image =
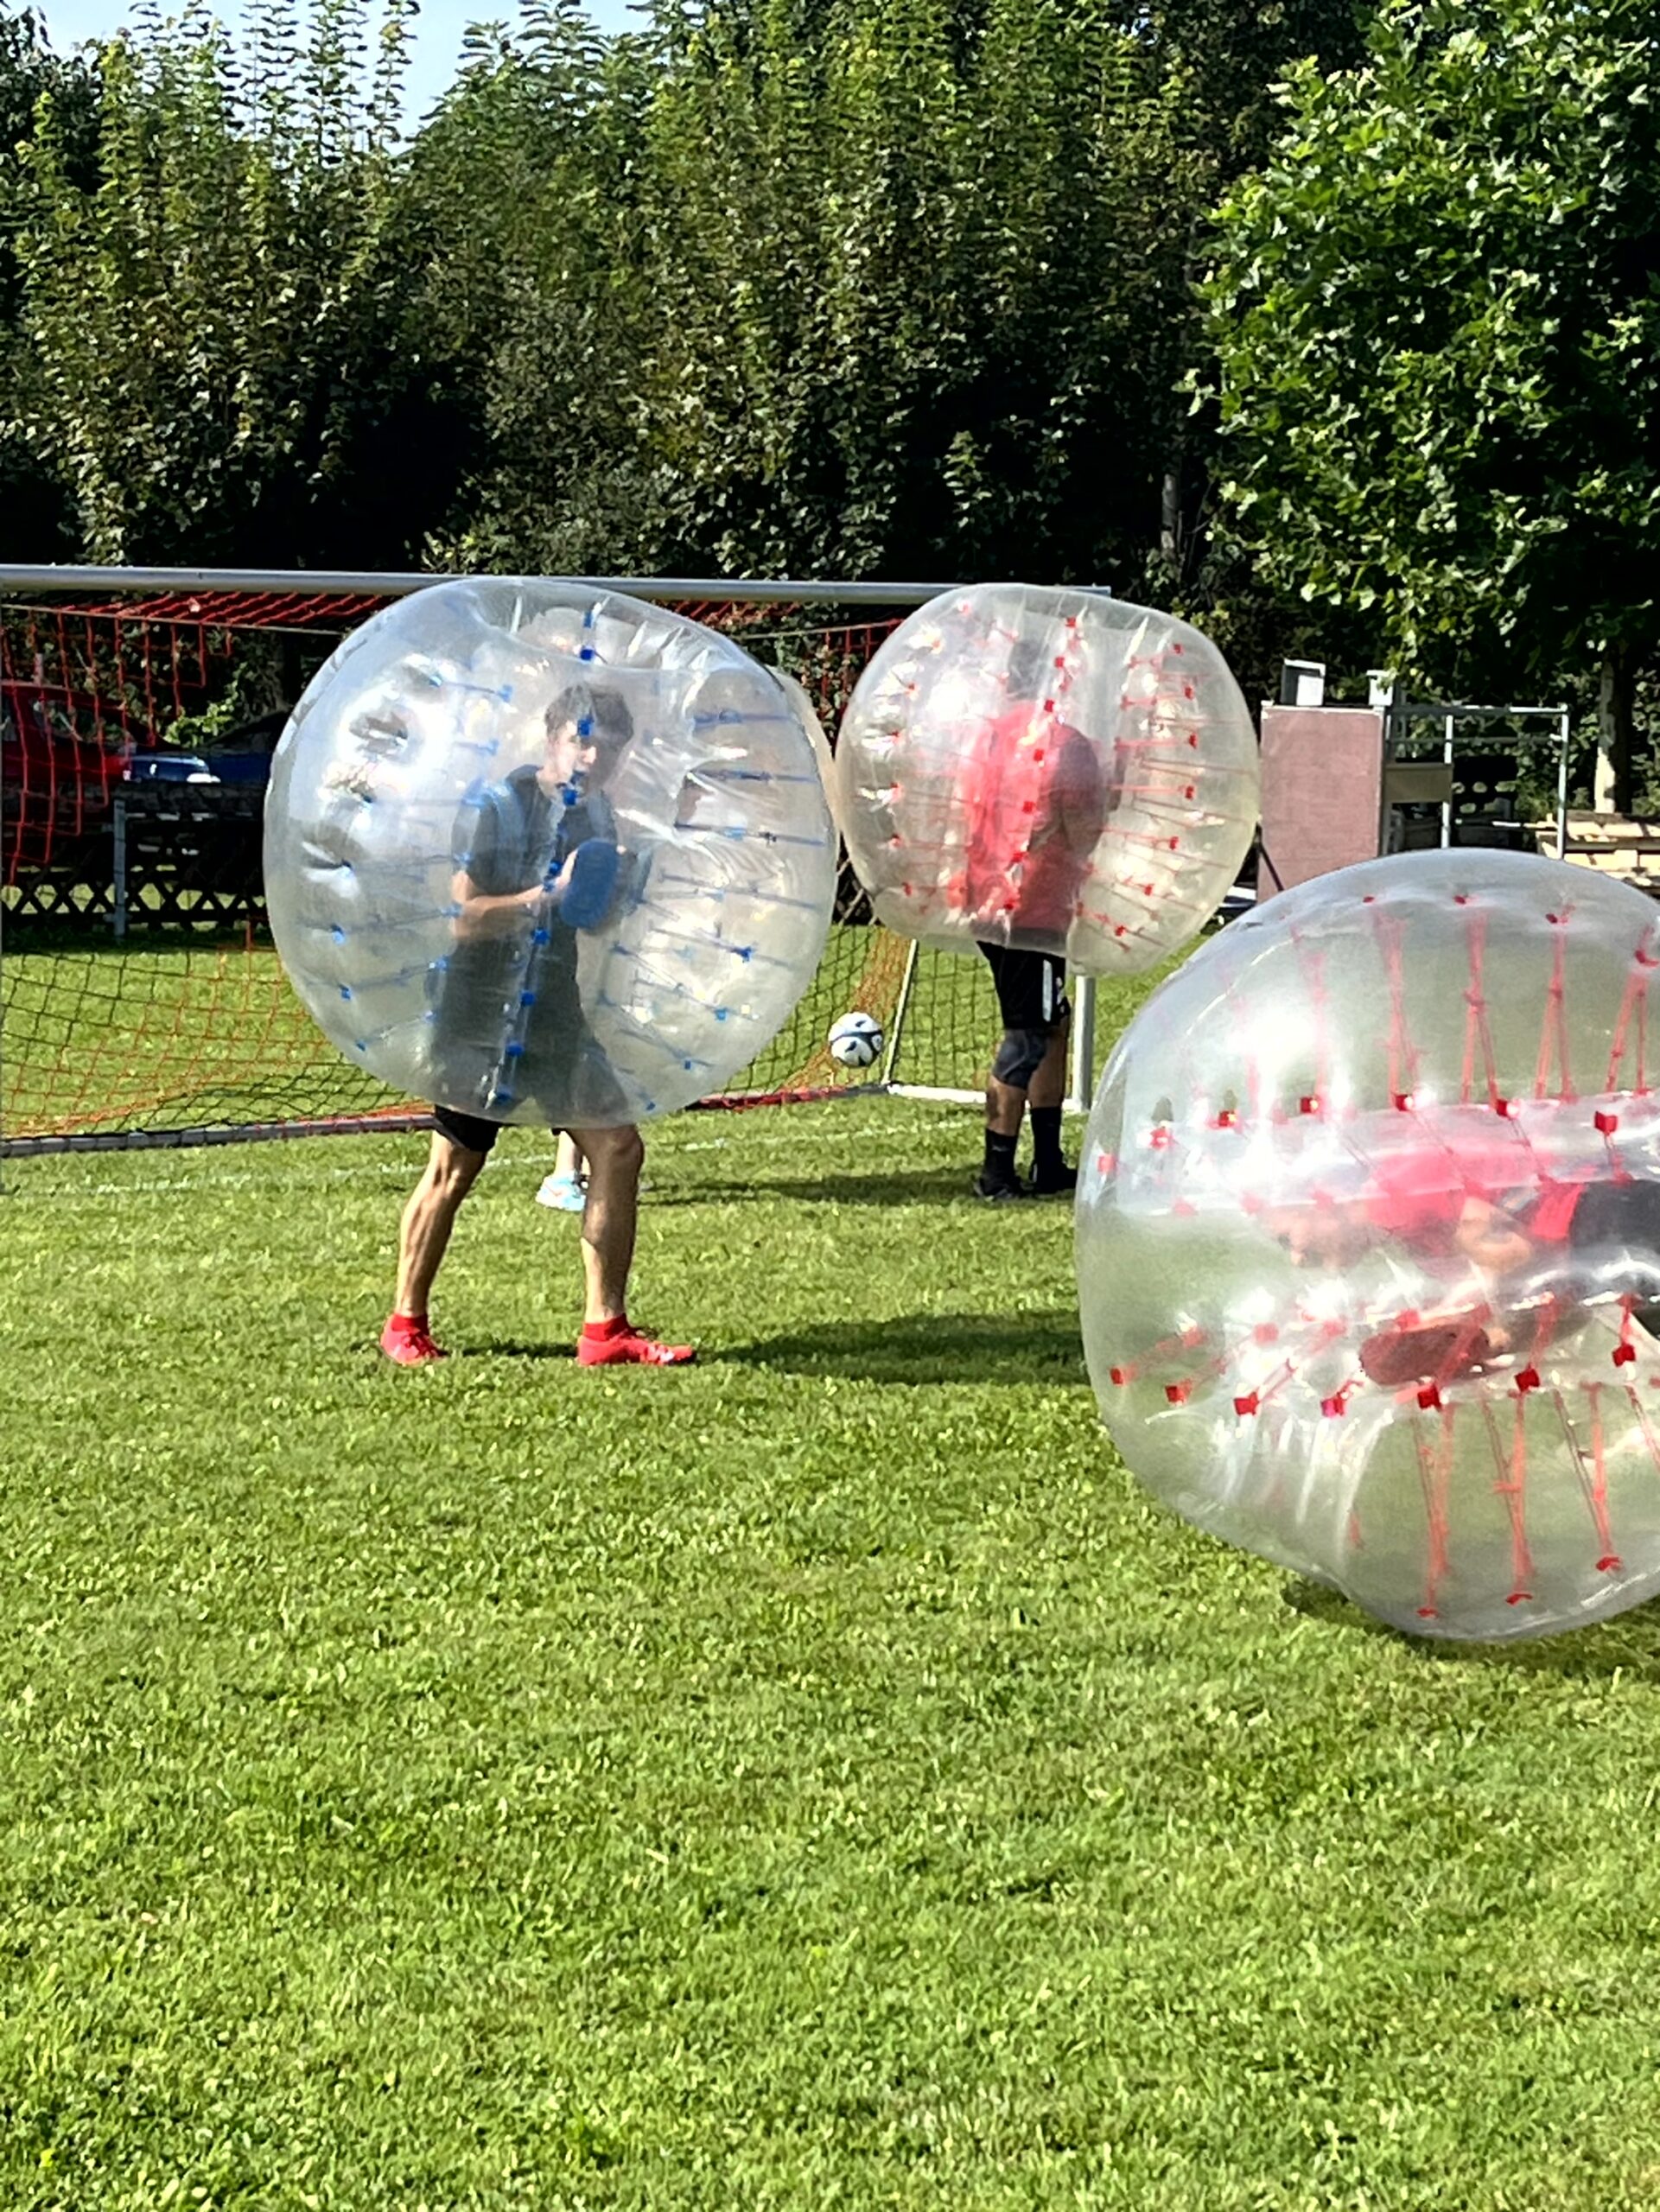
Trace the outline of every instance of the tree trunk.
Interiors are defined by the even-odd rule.
[[[1634,805],[1633,770],[1633,728],[1637,660],[1633,651],[1625,644],[1611,644],[1606,650],[1600,665],[1598,707],[1599,743],[1595,797],[1596,809],[1629,816]]]
[[[1168,454],[1161,483],[1160,550],[1173,576],[1180,579],[1184,552],[1181,508],[1181,450],[1179,443],[1173,443]]]

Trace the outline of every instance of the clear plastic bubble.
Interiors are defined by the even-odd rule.
[[[1125,1461],[1154,1495],[1201,1527],[1343,1591],[1376,1616],[1414,1632],[1493,1640],[1541,1633],[1612,1614],[1660,1588],[1660,1100],[1654,1097],[1660,920],[1645,895],[1588,871],[1527,855],[1452,850],[1370,861],[1284,893],[1217,936],[1155,993],[1122,1038],[1103,1076],[1081,1166],[1076,1238],[1086,1354],[1104,1421]]]
[[[837,739],[838,816],[855,867],[881,921],[900,934],[960,950],[985,942],[1059,953],[1083,973],[1136,972],[1155,963],[1198,932],[1226,894],[1249,849],[1259,810],[1258,748],[1247,706],[1216,646],[1178,619],[1088,591],[997,583],[943,594],[910,617],[882,646],[857,684]]]
[[[809,986],[827,941],[836,850],[814,743],[794,695],[730,641],[686,618],[620,594],[558,582],[492,580],[439,585],[398,601],[353,633],[307,689],[277,752],[266,811],[265,873],[273,934],[296,990],[340,1050],[398,1090],[499,1122],[595,1128],[669,1112],[723,1084],[768,1043]]]

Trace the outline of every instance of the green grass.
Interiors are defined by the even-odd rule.
[[[0,1772],[0,2204],[22,2208],[862,2208],[1615,2212],[1660,2203],[1656,1811],[1660,1780],[1660,1622],[1650,1610],[1577,1637],[1493,1653],[1419,1649],[1152,1510],[1112,1458],[1081,1370],[1066,1211],[975,1205],[976,1116],[887,1102],[678,1120],[652,1137],[636,1307],[651,1325],[696,1335],[704,1363],[684,1374],[577,1371],[576,1225],[530,1203],[550,1142],[512,1135],[465,1213],[437,1310],[455,1357],[431,1373],[395,1372],[375,1356],[398,1204],[423,1147],[408,1137],[11,1163],[1,1201]]]

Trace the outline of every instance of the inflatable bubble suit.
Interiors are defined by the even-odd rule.
[[[1151,997],[1111,1054],[1092,1113],[1076,1218],[1082,1314],[1090,1370],[1107,1427],[1128,1465],[1154,1495],[1202,1528],[1343,1591],[1375,1616],[1411,1632],[1488,1640],[1538,1634],[1610,1615],[1660,1588],[1660,1099],[1651,1093],[1660,1043],[1660,914],[1644,894],[1587,870],[1517,853],[1452,850],[1368,861],[1282,893],[1215,937]]]
[[[964,951],[982,942],[1061,953],[1084,973],[1134,972],[1154,964],[1198,932],[1230,889],[1250,845],[1258,812],[1257,747],[1247,707],[1220,653],[1200,632],[1174,618],[1089,591],[997,583],[945,593],[909,617],[883,645],[855,688],[837,744],[838,815],[855,870],[883,924],[909,938]]]
[[[669,1111],[724,1084],[769,1041],[810,984],[828,935],[836,853],[814,747],[794,700],[738,646],[690,620],[614,593],[557,582],[484,580],[437,585],[398,602],[353,633],[307,689],[277,751],[266,810],[265,873],[272,928],[286,969],[311,1014],[340,1050],[397,1090],[501,1122],[605,1127]]]

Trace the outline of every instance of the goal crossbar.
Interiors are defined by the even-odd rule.
[[[0,597],[87,591],[101,594],[220,592],[361,595],[395,599],[445,582],[522,584],[524,575],[469,575],[461,572],[376,572],[289,569],[213,569],[168,567],[125,569],[92,565],[0,564]],[[948,582],[764,579],[728,580],[583,576],[548,580],[582,588],[613,591],[655,602],[686,601],[766,605],[779,604],[871,607],[916,607],[958,587]]]

